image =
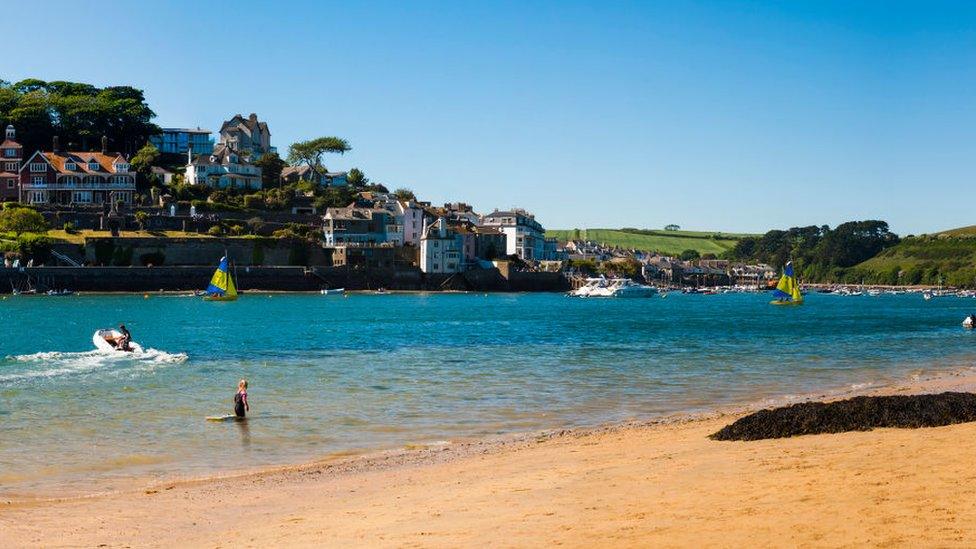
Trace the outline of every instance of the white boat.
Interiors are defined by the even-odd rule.
[[[122,336],[120,331],[113,329],[103,329],[95,332],[93,336],[93,343],[98,350],[108,352],[127,352],[117,347],[117,343]],[[141,353],[143,350],[141,346],[135,342],[129,341],[129,352],[136,352]]]
[[[323,295],[339,295],[344,294],[345,291],[344,288],[337,288],[333,289],[323,289],[319,292]]]
[[[628,278],[618,278],[608,279],[604,277],[586,278],[586,284],[568,294],[575,297],[616,297],[620,298],[649,297],[655,295],[657,291],[655,287],[639,284]]]
[[[976,324],[976,315],[969,315],[963,320],[962,325],[965,328],[969,329],[973,329]]]

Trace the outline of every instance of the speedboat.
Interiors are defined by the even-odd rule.
[[[122,337],[122,333],[114,329],[102,329],[95,332],[93,336],[93,343],[98,350],[108,352],[140,352],[144,351],[140,345],[132,341],[129,342],[129,349],[123,349],[119,348],[118,344]]]
[[[608,280],[604,277],[596,277],[592,278],[587,278],[585,284],[579,288],[569,292],[569,295],[575,297],[608,297]]]
[[[657,289],[652,286],[640,284],[628,278],[611,279],[608,289],[610,297],[625,298],[631,298],[652,297],[657,293]]]
[[[344,288],[337,288],[333,289],[323,289],[319,291],[323,295],[339,295],[344,294],[345,291]]]
[[[963,328],[972,329],[976,326],[976,315],[969,315],[963,320],[962,324]]]

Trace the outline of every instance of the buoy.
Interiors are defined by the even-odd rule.
[[[144,294],[144,299],[149,299],[149,294]]]

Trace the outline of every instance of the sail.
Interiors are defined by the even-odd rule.
[[[214,274],[206,291],[209,295],[235,297],[237,296],[237,291],[233,279],[230,274],[228,268],[228,262],[226,257],[222,257],[218,267]]]
[[[793,267],[792,262],[787,262],[782,276],[776,288],[773,292],[774,297],[779,300],[790,300],[796,302],[802,302],[803,298],[796,280]]]

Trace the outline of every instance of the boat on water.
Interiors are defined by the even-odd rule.
[[[628,278],[616,278],[608,279],[604,277],[586,278],[586,284],[568,294],[575,297],[605,297],[628,298],[651,297],[658,292],[654,287],[637,283]]]
[[[794,273],[793,263],[790,261],[785,265],[783,274],[775,290],[773,290],[774,299],[769,304],[781,306],[794,306],[803,304],[803,297]]]
[[[341,295],[345,293],[344,288],[336,288],[332,289],[323,289],[319,292],[323,295]]]
[[[962,322],[962,327],[969,329],[973,329],[976,325],[976,315],[971,314],[965,318]]]
[[[206,301],[234,301],[239,297],[233,277],[229,271],[227,256],[222,257],[209,285],[206,290],[206,295],[202,298]]]
[[[98,350],[108,352],[132,352],[141,353],[144,349],[137,343],[130,341],[127,349],[120,349],[119,344],[122,337],[122,333],[114,329],[100,329],[95,332],[93,336],[93,343]]]

